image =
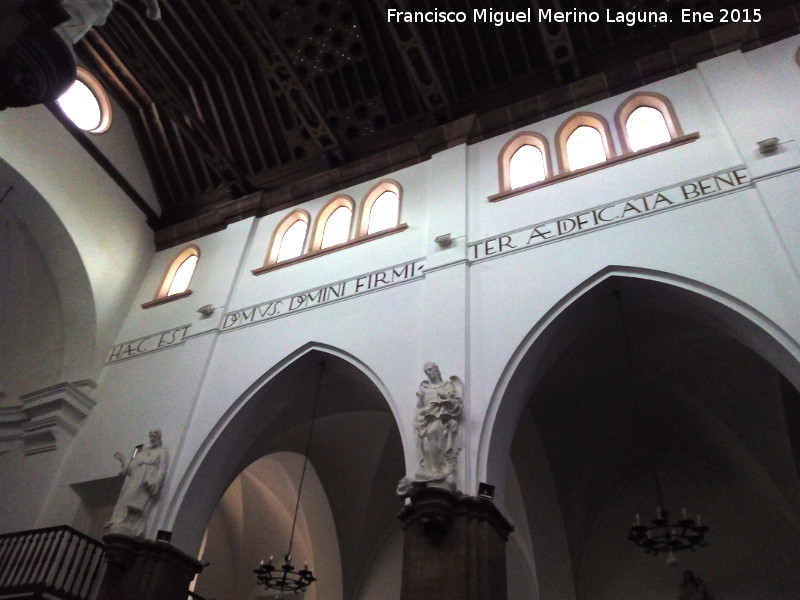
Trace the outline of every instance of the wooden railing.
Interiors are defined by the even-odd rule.
[[[41,598],[43,594],[67,600],[89,600],[94,592],[100,574],[104,566],[103,554],[104,548],[103,544],[67,526],[60,526],[0,535],[0,598],[12,595],[33,598]]]

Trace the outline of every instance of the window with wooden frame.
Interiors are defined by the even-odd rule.
[[[401,205],[401,187],[397,182],[390,180],[384,180],[379,183],[368,192],[362,205],[357,237],[361,237],[398,227]]]
[[[350,238],[350,234],[353,214],[355,204],[352,198],[345,196],[338,196],[326,205],[318,215],[311,246],[311,251],[324,249],[347,242]]]
[[[154,299],[142,305],[144,309],[191,295],[192,291],[188,288],[199,261],[200,251],[196,246],[191,245],[181,251],[170,264],[164,276]]]
[[[302,255],[304,251],[310,218],[307,212],[302,210],[296,210],[286,217],[278,226],[274,232],[265,264],[273,264],[293,259]]]
[[[682,130],[671,102],[663,95],[651,92],[639,92],[632,95],[621,104],[615,116],[616,125],[622,145],[623,153],[631,153],[669,142],[683,136]]]
[[[592,113],[581,112],[570,117],[559,129],[556,135],[557,151],[560,172],[564,173],[589,167],[602,163],[615,156],[607,122],[602,116]]]
[[[500,191],[506,191],[526,186],[542,181],[551,176],[549,161],[549,151],[547,140],[539,134],[531,132],[522,132],[510,139],[504,146],[499,156]]]

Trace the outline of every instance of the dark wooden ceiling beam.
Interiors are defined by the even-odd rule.
[[[239,186],[243,192],[251,186],[226,147],[224,136],[221,141],[196,114],[193,107],[186,100],[169,73],[163,69],[163,63],[156,58],[162,55],[153,55],[153,46],[148,45],[148,40],[141,39],[125,18],[117,18],[109,21],[106,27],[113,26],[119,34],[127,47],[137,49],[126,54],[127,60],[139,77],[139,81],[149,92],[156,102],[158,112],[162,112],[168,116],[191,144],[196,153],[207,161],[219,179],[218,184],[230,184]],[[169,148],[173,142],[163,126],[159,129],[163,136],[162,143]],[[203,190],[194,190],[195,195]]]
[[[580,78],[580,68],[570,33],[565,23],[548,22],[538,19],[539,9],[551,9],[555,11],[562,11],[560,0],[531,0],[532,7],[536,14],[536,20],[543,44],[556,81],[560,85],[564,83],[564,71],[568,70],[570,81]]]
[[[204,123],[201,110],[192,93],[197,83],[203,87],[209,105],[216,108],[215,114],[219,141],[223,144],[225,151],[231,158],[230,163],[236,165],[236,172],[243,163],[246,172],[254,173],[250,150],[254,144],[247,145],[243,137],[245,129],[235,125],[240,114],[248,113],[242,100],[237,78],[233,78],[233,88],[235,95],[230,93],[231,85],[223,83],[217,70],[212,70],[211,75],[216,81],[218,90],[214,94],[206,84],[206,73],[201,70],[202,64],[197,61],[197,56],[203,57],[203,53],[188,53],[186,49],[189,45],[183,38],[179,39],[175,36],[181,29],[180,25],[174,25],[182,22],[181,16],[170,10],[165,16],[171,17],[169,27],[165,26],[163,21],[157,25],[145,22],[137,7],[133,7],[125,0],[118,0],[120,10],[124,8],[137,25],[137,31],[141,31],[145,37],[143,41],[147,48],[155,48],[159,56],[163,57],[165,64],[159,65],[171,83],[175,80],[182,82],[188,94],[184,95],[173,86],[175,97],[190,97],[194,104],[192,111],[183,111],[193,128],[197,121]],[[190,78],[178,64],[177,59],[191,70]],[[235,110],[232,104],[232,95],[239,100],[240,106]],[[223,124],[221,112],[226,119]],[[157,27],[158,35],[154,34]],[[198,191],[204,188],[199,186]]]
[[[426,46],[413,23],[404,23],[400,24],[388,23],[388,30],[401,54],[406,71],[415,85],[425,105],[430,112],[447,114],[451,101],[443,85],[440,77],[432,61]],[[379,10],[387,14],[390,7],[390,0],[372,0]],[[407,12],[408,8],[404,0],[391,0],[399,9]],[[412,52],[416,54],[422,62],[415,63]],[[409,32],[405,40],[400,34],[401,30]]]
[[[197,36],[189,30],[184,15],[188,15],[196,21],[195,13],[191,10],[178,12],[171,2],[163,6],[163,20],[171,25],[162,29],[180,51],[184,60],[189,63],[195,74],[196,84],[187,84],[187,90],[198,117],[205,124],[207,119],[196,90],[199,85],[203,95],[205,104],[210,107],[216,106],[217,100],[227,96],[226,85],[222,82],[219,72],[207,51],[208,46],[199,43]],[[226,140],[228,132],[220,120],[219,113],[210,116],[214,118],[227,152],[232,153],[230,146]],[[239,143],[241,155],[245,157],[251,156],[240,138]],[[249,116],[243,101],[240,101],[240,113]],[[241,99],[241,93],[238,87],[238,78],[233,82]],[[235,119],[232,109],[228,108],[229,119]],[[205,178],[209,181],[207,169],[204,164],[203,169]],[[248,164],[248,172],[252,172],[252,167]],[[181,36],[180,41],[176,37],[177,33]]]
[[[113,50],[105,38],[98,33],[97,29],[91,29],[81,41],[77,48],[84,56],[88,55],[89,62],[93,63],[107,81],[111,83],[113,87],[121,92],[127,102],[139,110],[153,102],[149,94],[139,83],[128,67]]]
[[[391,63],[385,47],[389,43],[383,33],[384,23],[381,18],[376,18],[376,14],[380,9],[370,0],[351,0],[353,5],[359,7],[359,18],[360,28],[366,45],[371,48],[370,56],[367,63],[374,79],[378,84],[380,94],[390,122],[395,123],[410,118],[409,109],[403,101],[399,88],[399,83],[396,77],[378,77],[378,73],[392,73]]]
[[[340,161],[345,160],[345,151],[337,136],[328,125],[322,112],[300,79],[270,30],[252,3],[246,0],[233,0],[224,4],[231,16],[235,19],[237,28],[242,32],[245,41],[252,50],[264,70],[264,74],[270,82],[275,85],[278,92],[284,99],[293,116],[304,128],[321,149],[332,154]]]
[[[260,160],[260,167],[259,171],[282,164],[280,152],[274,133],[263,107],[264,101],[259,95],[257,86],[251,69],[250,61],[239,51],[239,44],[234,41],[221,21],[217,12],[204,0],[182,0],[184,11],[192,19],[194,35],[188,34],[194,39],[201,35],[203,44],[213,51],[219,64],[231,75],[240,74],[243,79],[244,88],[248,93],[243,93],[241,87],[237,87],[243,106],[242,111],[248,123],[248,130],[251,135]],[[221,32],[220,37],[230,50],[236,63],[235,68],[228,56],[221,48],[215,35],[211,34],[207,25],[199,17],[193,5],[200,5],[204,7],[215,30]],[[266,132],[266,140],[257,134],[257,130]],[[234,76],[236,86],[241,86],[240,77]],[[213,64],[209,67],[218,70]],[[217,74],[218,84],[222,85]],[[252,118],[250,112],[255,113]],[[265,148],[265,141],[269,146]]]

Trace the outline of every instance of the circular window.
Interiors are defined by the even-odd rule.
[[[85,70],[78,66],[76,81],[57,101],[64,112],[79,128],[90,133],[101,133],[107,130],[110,124],[111,116],[110,104],[107,96],[97,79]]]

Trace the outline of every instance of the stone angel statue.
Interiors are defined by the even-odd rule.
[[[456,376],[451,376],[447,381],[443,380],[439,367],[435,363],[429,362],[424,365],[424,371],[427,378],[420,384],[416,393],[417,399],[414,416],[414,431],[417,442],[417,452],[419,468],[413,479],[403,478],[398,487],[398,495],[405,496],[409,494],[414,483],[434,484],[455,491],[455,472],[459,451],[458,436],[463,415],[463,381]]]

